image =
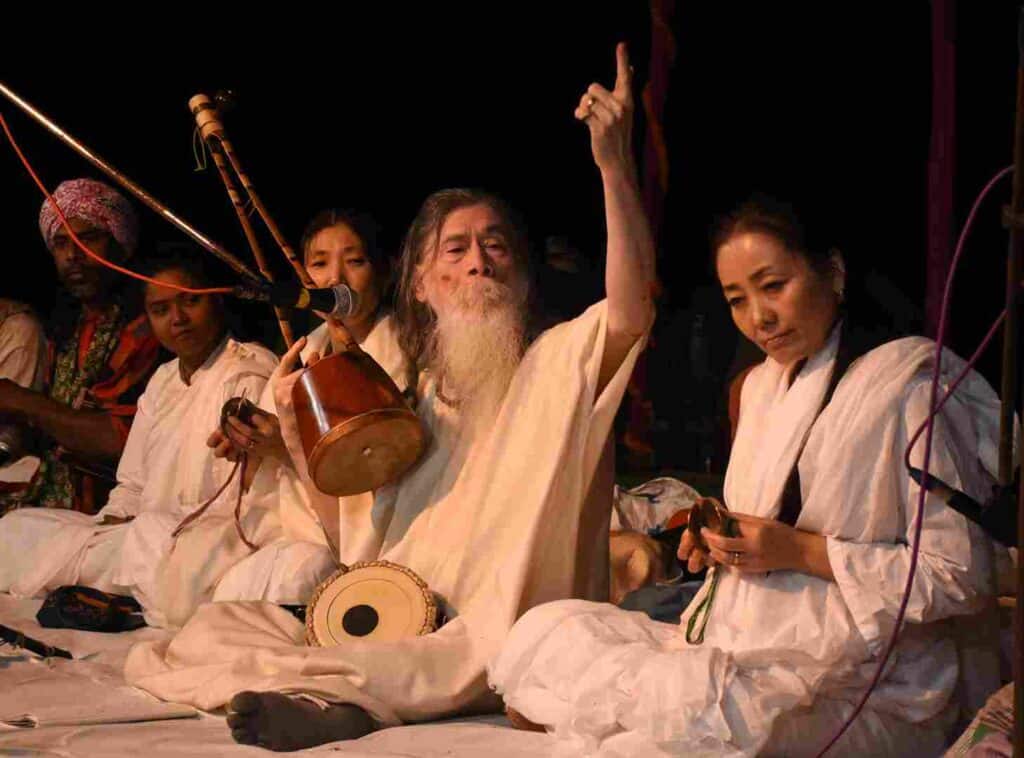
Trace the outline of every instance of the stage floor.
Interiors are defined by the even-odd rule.
[[[0,592],[0,622],[38,640],[71,651],[76,660],[50,659],[46,661],[9,646],[0,646],[0,721],[28,713],[54,718],[159,707],[157,700],[123,683],[122,666],[128,649],[135,641],[159,637],[164,633],[146,628],[133,632],[113,635],[41,628],[34,618],[41,601],[14,598]],[[265,749],[234,744],[222,715],[198,713],[193,717],[170,720],[27,728],[0,725],[0,755],[104,758],[108,756],[136,755],[140,758],[164,758],[168,756],[222,756],[270,754]],[[356,741],[333,743],[292,754],[338,754],[353,758],[442,758],[523,758],[550,754],[553,744],[546,735],[514,730],[504,717],[498,715],[444,721],[386,729]]]

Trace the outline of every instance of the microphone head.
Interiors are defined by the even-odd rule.
[[[331,312],[331,317],[342,320],[349,317],[355,313],[358,308],[358,296],[356,292],[346,284],[342,283],[331,288],[334,294],[335,300],[335,305]]]

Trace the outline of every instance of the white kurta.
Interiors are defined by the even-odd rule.
[[[223,402],[244,392],[249,397],[259,397],[278,359],[262,346],[226,338],[185,385],[176,359],[158,367],[139,400],[138,409],[117,470],[118,485],[112,490],[106,505],[96,516],[37,508],[22,508],[0,519],[0,588],[18,595],[36,595],[64,584],[86,584],[103,590],[133,594],[145,608],[147,620],[154,625],[166,625],[168,605],[180,614],[181,596],[189,595],[192,605],[208,597],[212,587],[195,587],[191,576],[175,575],[172,582],[165,582],[172,572],[160,569],[172,545],[171,533],[180,521],[213,495],[229,476],[233,464],[214,458],[205,440],[218,423]],[[222,525],[233,519],[234,489],[230,488],[205,514],[180,536],[179,541],[197,533],[223,530]],[[126,524],[98,526],[107,515],[134,519]],[[259,514],[245,514],[250,529],[255,529]],[[186,573],[202,573],[209,566],[192,566]]]
[[[306,490],[293,467],[269,459],[264,461],[245,497],[246,505],[278,512],[282,531],[281,537],[232,567],[220,581],[214,596],[217,601],[261,599],[284,604],[306,604],[318,584],[337,570],[337,563],[331,552]],[[391,377],[401,391],[408,385],[408,364],[398,345],[394,323],[390,315],[384,315],[360,345]],[[305,361],[313,352],[323,355],[329,346],[330,337],[327,324],[323,323],[308,336],[302,355]],[[346,499],[347,511],[368,514],[373,504],[373,493],[365,494]],[[277,413],[272,383],[267,384],[259,405],[272,413]],[[366,534],[368,526],[348,524],[347,532]]]
[[[902,464],[908,438],[925,417],[934,344],[919,337],[884,344],[853,364],[810,433],[799,467],[804,506],[796,527],[825,535],[834,583],[790,570],[750,576],[724,567],[702,646],[686,644],[685,625],[710,587],[707,581],[676,627],[609,606],[569,601],[536,609],[517,623],[490,676],[508,704],[531,720],[551,726],[569,752],[608,755],[814,755],[844,720],[872,677],[879,656],[890,635],[907,577],[918,490]],[[836,754],[887,755],[941,750],[959,670],[953,618],[983,611],[992,594],[992,544],[980,529],[933,498],[929,498],[906,627],[886,675]],[[770,359],[751,372],[743,388],[740,423],[727,474],[724,494],[730,510],[777,518],[782,488],[827,386],[836,351],[836,333],[825,349],[809,360],[790,388],[784,368]],[[994,470],[998,399],[981,378],[974,373],[947,404],[936,427],[930,470],[943,480],[983,501],[992,480],[984,469]],[[943,359],[945,387],[964,362],[947,353]],[[923,440],[911,458],[921,467]]]
[[[0,378],[7,379],[21,386],[39,391],[43,386],[47,351],[45,335],[39,321],[28,306],[16,301],[0,298]],[[25,483],[30,481],[40,465],[39,457],[26,456],[0,469],[0,482]]]
[[[532,605],[572,595],[577,565],[577,533],[587,491],[640,346],[635,347],[598,397],[596,389],[606,330],[606,304],[599,303],[575,320],[553,327],[531,345],[517,371],[493,427],[473,448],[460,467],[452,458],[454,411],[437,398],[431,382],[427,382],[417,410],[432,433],[432,443],[419,464],[396,485],[380,490],[368,514],[342,503],[342,560],[385,559],[412,568],[443,600],[451,620],[436,633],[388,644],[364,642],[333,648],[303,647],[303,626],[284,610],[265,603],[214,603],[203,606],[173,640],[133,647],[126,664],[126,680],[164,699],[211,709],[224,705],[237,692],[247,689],[310,693],[332,702],[357,703],[384,724],[426,719],[498,704],[486,687],[485,664],[498,650],[515,619]],[[587,574],[607,567],[584,566]]]
[[[5,378],[25,387],[39,390],[42,386],[46,359],[46,340],[41,324],[28,307],[16,302],[0,298],[0,378]]]

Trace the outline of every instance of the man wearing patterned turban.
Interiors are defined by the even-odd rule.
[[[53,196],[68,220],[69,225],[82,242],[94,252],[115,263],[121,264],[134,253],[137,244],[138,228],[137,218],[133,209],[125,198],[107,185],[89,178],[64,181],[57,189]],[[64,226],[52,203],[44,200],[39,217],[40,231],[56,265],[58,276],[66,290],[88,308],[94,304],[101,307],[113,278],[119,275],[90,258],[77,246]]]
[[[66,226],[49,200],[44,202],[39,217],[39,230],[53,258],[65,297],[50,318],[48,383],[44,392],[35,392],[0,379],[0,417],[37,431],[40,466],[29,485],[17,492],[0,495],[0,513],[13,506],[32,505],[73,509],[92,514],[104,503],[135,412],[135,404],[157,363],[159,346],[143,314],[131,309],[120,291],[123,277],[84,254],[72,238],[68,228],[96,255],[121,265],[136,251],[139,224],[133,208],[121,194],[101,182],[84,178],[62,182],[52,196],[68,221]]]

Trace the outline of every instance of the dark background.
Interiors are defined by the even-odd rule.
[[[244,241],[215,170],[195,173],[188,97],[230,86],[240,102],[225,120],[230,136],[268,206],[293,242],[316,209],[351,205],[372,212],[383,228],[383,241],[393,252],[423,197],[438,187],[481,185],[506,197],[525,217],[537,248],[548,235],[567,235],[599,268],[604,240],[600,187],[584,128],[571,117],[581,92],[592,79],[612,85],[615,40],[629,40],[640,80],[646,75],[650,28],[646,2],[498,4],[411,11],[400,4],[364,11],[355,3],[212,17],[205,8],[183,6],[172,15],[67,18],[6,24],[0,70],[4,82],[192,223],[248,260]],[[709,269],[707,235],[711,220],[756,189],[789,198],[862,269],[880,271],[912,304],[923,305],[926,231],[926,174],[930,127],[930,7],[928,2],[829,4],[701,2],[678,1],[672,24],[678,49],[664,123],[672,167],[658,265],[666,291],[659,315],[653,389],[662,435],[674,435],[702,385],[721,393],[721,375],[693,377],[688,356],[696,313],[710,332],[717,373],[731,362],[734,343]],[[1016,64],[1016,2],[958,2],[957,21],[957,229],[980,186],[1011,160]],[[8,148],[0,149],[0,218],[7,271],[0,279],[0,294],[29,300],[45,314],[56,290],[53,269],[35,226],[41,198]],[[954,305],[953,348],[969,352],[1001,306],[1006,240],[997,212],[1009,195],[1009,181],[984,208],[970,242]],[[0,105],[22,146],[51,190],[63,178],[98,172],[5,102]],[[181,234],[144,209],[142,250]],[[247,311],[248,326],[273,338],[273,324]],[[699,450],[668,464],[691,467],[708,456]],[[997,350],[981,366],[990,379],[998,378]]]

